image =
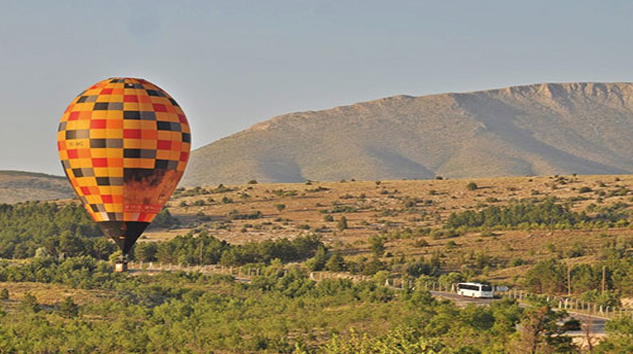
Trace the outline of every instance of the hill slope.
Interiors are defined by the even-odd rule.
[[[183,182],[184,186],[241,183],[253,179],[264,182],[296,182],[309,180],[432,178],[438,175],[452,178],[560,174],[620,174],[633,172],[633,83],[569,83],[565,84],[539,84],[467,93],[453,93],[419,97],[397,96],[320,111],[294,113],[276,117],[194,151]]]
[[[65,177],[36,173],[13,171],[0,171],[0,203],[14,203],[32,200],[40,200],[63,199],[74,198],[75,195]]]

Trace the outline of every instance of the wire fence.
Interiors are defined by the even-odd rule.
[[[504,287],[494,289],[495,297],[501,298],[505,297],[515,299],[520,302],[526,302],[532,300],[546,301],[554,310],[564,310],[570,313],[575,313],[608,319],[627,317],[633,318],[633,309],[595,303],[572,297],[531,293],[527,291],[519,289],[508,289]],[[427,290],[432,291],[451,293],[457,294],[456,284],[444,284],[437,282],[428,282],[423,284]],[[392,285],[397,288],[397,282]]]
[[[576,298],[554,295],[535,294],[519,289],[509,289],[505,287],[495,287],[495,297],[500,298],[505,297],[515,299],[520,302],[526,302],[532,300],[545,300],[554,310],[564,310],[570,313],[575,313],[608,319],[627,317],[633,318],[633,309],[595,303]],[[188,273],[195,272],[206,274],[217,274],[230,275],[241,281],[249,281],[253,278],[263,274],[262,267],[244,266],[198,265],[169,264],[154,262],[128,262],[128,270],[133,273],[141,272],[183,271]],[[373,276],[355,275],[347,273],[319,271],[321,272],[309,272],[309,278],[317,282],[327,279],[347,279],[354,282],[375,280]],[[417,281],[391,276],[386,277],[384,285],[396,290],[414,289]],[[428,281],[421,284],[425,289],[433,292],[458,294],[456,284],[450,284],[433,281]],[[286,275],[285,269],[280,272],[282,277]]]

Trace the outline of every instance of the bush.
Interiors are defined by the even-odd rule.
[[[26,292],[24,295],[23,300],[20,306],[21,309],[26,312],[38,312],[40,311],[40,307],[38,303],[37,302],[37,298],[29,292]]]
[[[593,190],[590,187],[586,186],[579,188],[579,192],[580,194],[587,193],[591,192]]]
[[[382,256],[386,249],[385,244],[385,240],[382,236],[376,235],[374,235],[369,239],[371,247],[372,252],[376,258]]]
[[[348,228],[348,225],[346,217],[343,214],[339,220],[337,224],[337,226],[338,230],[342,231]]]
[[[171,214],[167,208],[163,208],[156,216],[149,227],[156,228],[171,228],[177,226],[181,224],[179,220]],[[204,201],[200,200],[200,201],[196,201],[196,203],[201,201],[204,206]],[[186,202],[182,201],[184,202],[187,207]]]
[[[79,312],[79,306],[75,303],[71,297],[66,297],[57,307],[57,309],[62,316],[68,318],[73,318],[78,316]]]
[[[340,272],[345,270],[346,269],[345,265],[345,261],[343,257],[338,253],[334,253],[325,264],[325,268],[330,271],[336,272]]]
[[[466,190],[473,191],[478,189],[478,188],[477,184],[473,182],[469,182],[471,183],[468,183],[466,188],[468,189]]]

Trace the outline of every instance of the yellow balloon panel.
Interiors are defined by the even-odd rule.
[[[157,86],[143,79],[127,78],[111,78],[95,84],[76,97],[63,114],[58,131],[58,148],[63,167],[75,191],[95,221],[151,222],[164,205],[175,189],[183,173],[189,157],[191,136],[186,116],[175,100]]]

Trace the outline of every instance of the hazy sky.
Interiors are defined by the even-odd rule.
[[[0,168],[63,174],[56,150],[56,129],[64,109],[77,94],[97,81],[114,76],[144,77],[165,89],[183,106],[192,127],[194,149],[276,115],[297,111],[322,109],[399,94],[419,95],[457,91],[466,91],[539,82],[602,81],[633,81],[633,1],[477,1],[344,1],[268,1],[136,1],[21,1],[0,0],[0,164]]]

